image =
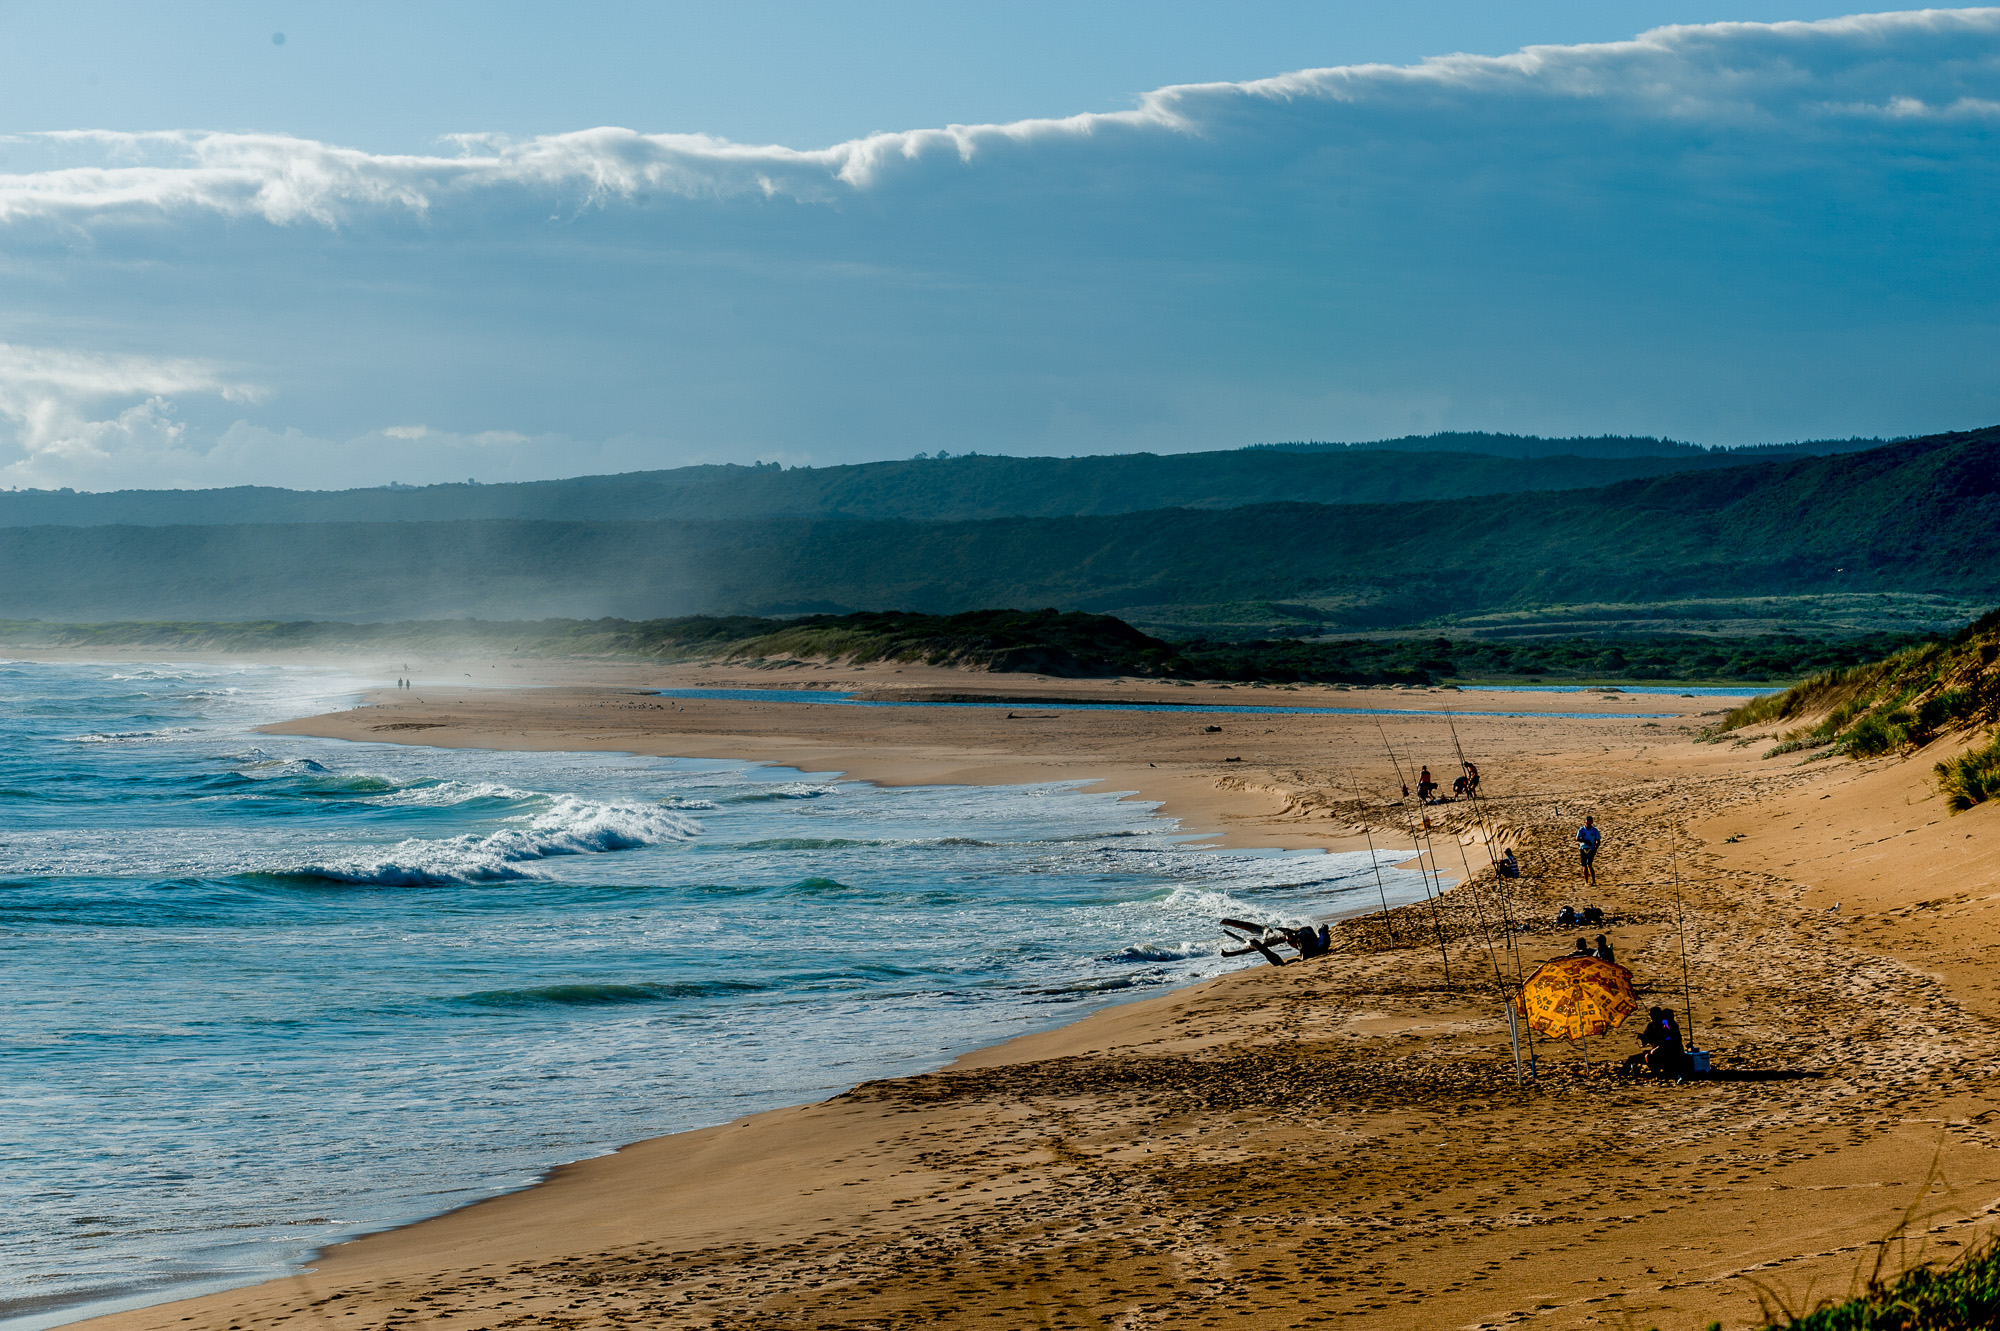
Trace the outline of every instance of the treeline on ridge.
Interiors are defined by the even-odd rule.
[[[883,611],[793,618],[693,616],[658,620],[422,621],[364,624],[332,622],[136,622],[72,625],[0,621],[0,643],[16,647],[123,648],[199,651],[311,651],[398,650],[495,655],[627,657],[671,661],[723,657],[766,664],[800,660],[890,661],[1069,677],[1139,677],[1281,683],[1432,684],[1464,679],[1596,683],[1662,681],[1764,682],[1854,666],[1911,645],[1914,636],[1883,634],[1836,640],[1785,634],[1735,638],[1689,635],[1601,638],[1480,640],[1443,638],[1231,641],[1161,639],[1112,616],[1054,610],[982,610],[949,615]]]
[[[1373,445],[1344,446],[1332,451],[1259,448],[1162,455],[1139,453],[1067,458],[960,455],[820,467],[705,465],[620,475],[491,484],[455,483],[317,492],[261,487],[121,492],[0,491],[0,526],[380,522],[526,519],[544,521],[652,521],[820,517],[933,521],[1116,514],[1177,507],[1211,509],[1284,501],[1338,505],[1466,498],[1504,493],[1584,488],[1684,471],[1728,468],[1764,460],[1748,452],[1715,452],[1651,440],[1545,440],[1513,436],[1460,435]],[[1591,453],[1580,458],[1561,451],[1571,443]]]

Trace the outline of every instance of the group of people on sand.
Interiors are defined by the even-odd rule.
[[[1604,913],[1600,907],[1587,904],[1580,911],[1566,903],[1556,916],[1554,923],[1558,928],[1599,926],[1605,923]]]
[[[1591,956],[1607,962],[1616,962],[1614,951],[1605,934],[1600,933],[1595,936],[1594,947],[1592,941],[1579,937],[1571,956]]]
[[[1453,799],[1477,797],[1480,779],[1478,767],[1469,761],[1462,761],[1462,773],[1453,781]],[[1425,764],[1419,771],[1417,793],[1421,802],[1427,805],[1441,802],[1442,798],[1437,793],[1441,787]]]

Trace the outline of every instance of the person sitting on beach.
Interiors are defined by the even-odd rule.
[[[1597,883],[1594,867],[1594,859],[1602,840],[1602,831],[1596,827],[1593,816],[1587,816],[1583,827],[1578,830],[1575,838],[1580,848],[1581,865],[1585,883],[1594,887]]]
[[[1595,956],[1595,953],[1589,941],[1581,937],[1576,940],[1576,946],[1571,956]]]
[[[1313,959],[1330,951],[1330,929],[1323,924],[1316,929],[1309,927],[1285,930],[1287,940],[1293,948],[1299,952],[1301,960]]]
[[[1572,906],[1566,904],[1558,914],[1555,920],[1556,926],[1565,928],[1575,926],[1582,922],[1578,914]]]
[[[1577,922],[1582,925],[1591,927],[1600,926],[1606,922],[1602,909],[1594,905],[1587,904]]]
[[[1614,952],[1605,935],[1601,933],[1595,936],[1595,947],[1592,954],[1601,960],[1615,963]]]
[[[1656,1006],[1649,1009],[1649,1024],[1638,1038],[1642,1049],[1622,1062],[1621,1070],[1630,1074],[1652,1071],[1648,1061],[1653,1051],[1665,1039],[1665,1028],[1663,1024],[1665,1009]]]
[[[1502,878],[1517,879],[1521,876],[1521,867],[1513,849],[1509,848],[1501,859],[1496,862],[1496,870]]]
[[[1679,1030],[1670,1009],[1655,1007],[1650,1010],[1650,1023],[1640,1037],[1642,1051],[1629,1057],[1622,1066],[1624,1071],[1685,1080],[1692,1069]]]

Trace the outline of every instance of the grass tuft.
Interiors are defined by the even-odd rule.
[[[1761,1331],[1989,1331],[2000,1324],[2000,1242],[1973,1251],[1947,1266],[1918,1266],[1892,1281],[1872,1280],[1861,1294],[1845,1302],[1767,1324]]]
[[[1937,763],[1934,772],[1948,809],[1954,814],[1968,810],[2000,794],[2000,737],[1996,737],[1983,747],[1969,751],[1955,759]]]

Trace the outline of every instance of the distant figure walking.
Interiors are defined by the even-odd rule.
[[[1595,946],[1593,953],[1598,959],[1615,964],[1615,954],[1605,935],[1600,933],[1595,936]]]
[[[1598,884],[1593,862],[1602,841],[1602,831],[1596,827],[1593,816],[1587,816],[1584,825],[1576,832],[1576,840],[1579,844],[1581,865],[1586,885],[1594,887]]]

